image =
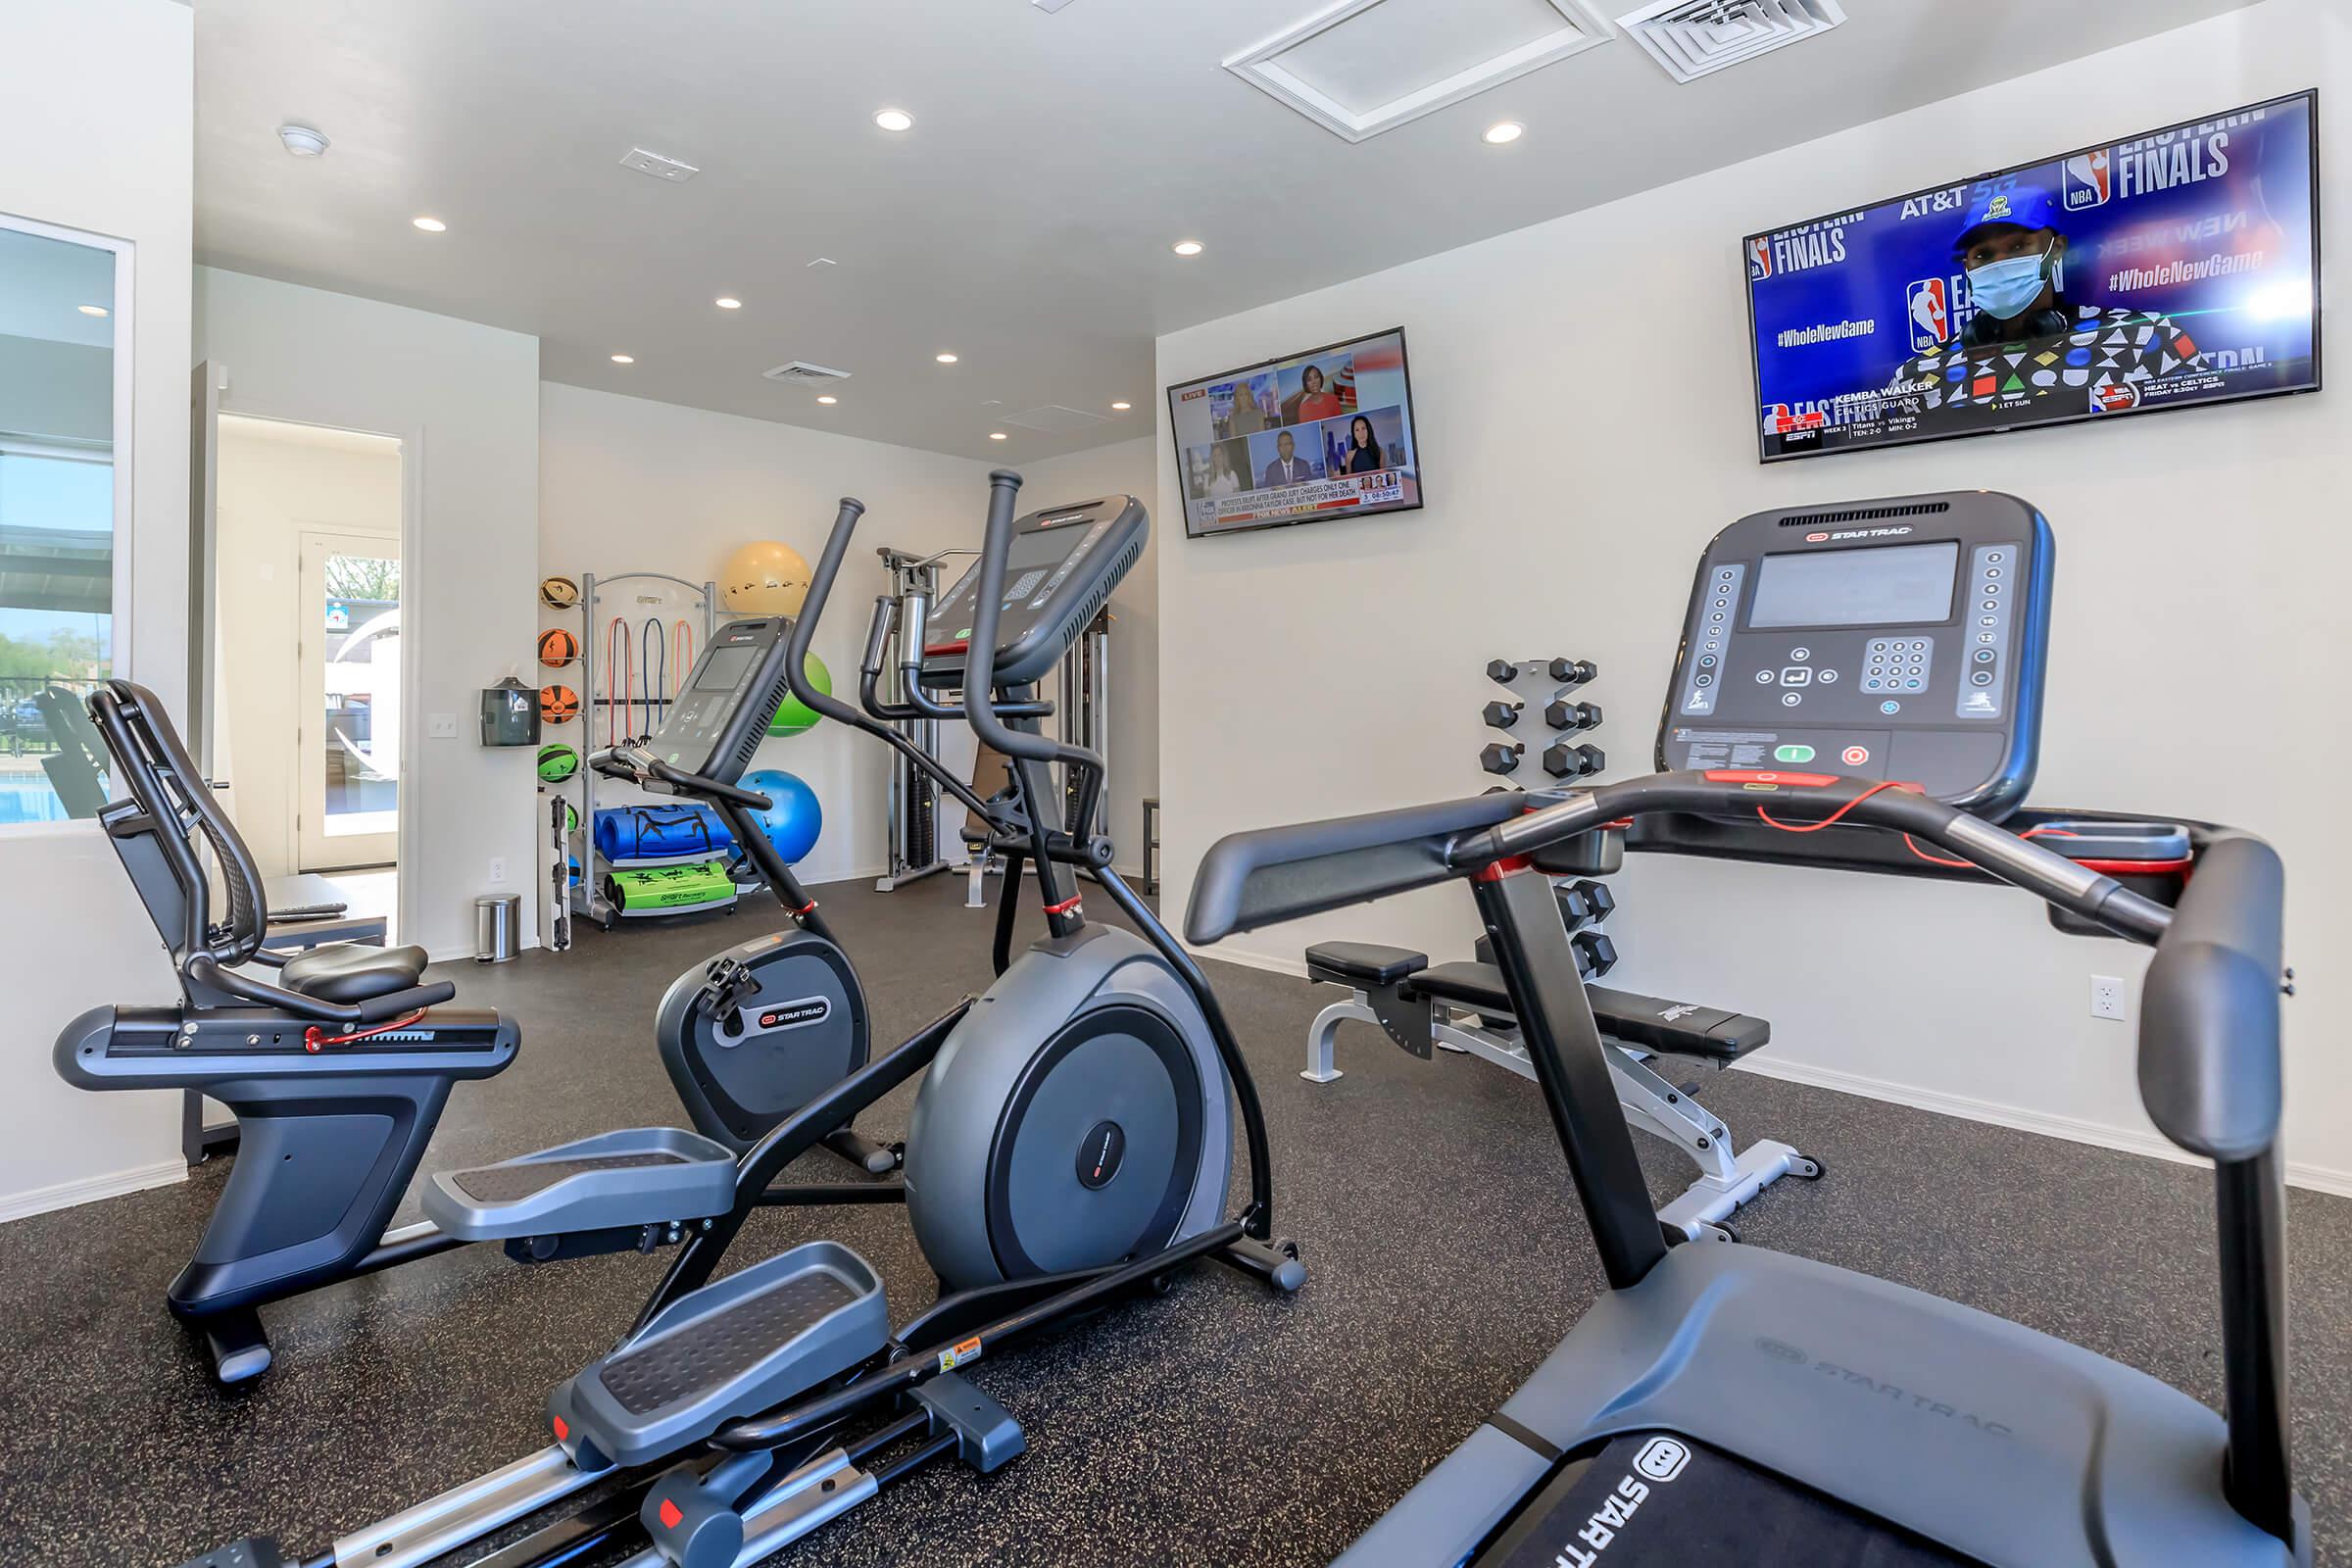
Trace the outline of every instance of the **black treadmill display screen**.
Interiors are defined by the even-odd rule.
[[[756,644],[715,647],[707,658],[694,683],[695,690],[704,691],[732,692],[754,663],[759,652]]]
[[[1760,564],[1746,624],[1752,628],[1776,628],[1942,623],[1950,617],[1959,552],[1956,540],[1930,544],[1767,555]]]

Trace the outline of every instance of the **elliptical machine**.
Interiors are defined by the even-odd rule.
[[[547,1448],[337,1541],[305,1568],[421,1568],[596,1483],[618,1482],[612,1494],[500,1550],[498,1568],[551,1568],[631,1544],[630,1568],[747,1568],[940,1457],[990,1472],[1023,1451],[1019,1424],[955,1369],[1130,1295],[1151,1291],[1196,1259],[1212,1257],[1287,1293],[1304,1283],[1296,1246],[1273,1238],[1266,1131],[1246,1064],[1199,967],[1111,868],[1110,841],[1065,833],[1040,781],[1052,757],[1070,762],[1089,801],[1100,796],[1101,760],[1044,740],[1033,687],[1139,556],[1147,524],[1141,504],[1121,496],[1014,520],[1017,474],[995,474],[981,564],[913,641],[933,686],[962,686],[965,714],[1021,773],[1011,807],[1027,830],[1006,847],[1037,866],[1052,928],[978,999],[968,999],[784,1120],[734,1164],[733,1200],[689,1237],[628,1336],[550,1396]],[[915,1233],[943,1285],[939,1300],[892,1332],[878,1274],[848,1246],[816,1240],[712,1282],[723,1255],[755,1207],[798,1200],[773,1178],[860,1110],[920,1073],[906,1181],[873,1185],[906,1201]],[[566,1162],[561,1149],[459,1176],[483,1225],[635,1181],[641,1169]],[[795,680],[863,506],[845,499],[784,662]],[[1115,901],[1143,934],[1087,925],[1069,878],[1084,873]],[[278,1568],[288,1560],[272,1542],[245,1540],[198,1559],[187,1568]],[[1249,1153],[1249,1201],[1227,1212],[1228,1152],[1237,1137]],[[886,729],[817,692],[810,706],[869,733]],[[640,747],[634,761],[657,779],[675,765]],[[1006,603],[1007,557],[1022,569],[1020,602]]]

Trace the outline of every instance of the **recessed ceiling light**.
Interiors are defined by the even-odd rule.
[[[1201,242],[1187,239],[1176,243],[1173,247],[1174,253],[1181,257],[1193,257],[1202,254],[1204,247]]]
[[[832,395],[819,395],[816,400],[820,405],[829,406],[836,405],[839,401],[837,397]]]
[[[611,356],[612,362],[617,365],[633,365],[635,361],[633,356],[626,354],[616,354]]]
[[[943,352],[935,356],[936,362],[942,365],[954,365],[958,363],[959,356],[952,352]]]
[[[419,230],[430,233],[440,233],[446,230],[447,224],[439,219],[430,217],[418,217],[413,220],[413,225]]]
[[[1114,412],[1129,412],[1132,408],[1132,403],[1121,401],[1109,405]]]
[[[93,304],[85,304],[77,307],[79,313],[89,317],[98,318],[107,318],[110,314],[109,308]]]
[[[992,432],[989,437],[992,441],[997,441],[1002,442],[1009,439],[1007,433],[1004,432]]]
[[[743,303],[740,299],[728,296],[721,296],[715,302],[716,307],[723,310],[740,310]]]
[[[874,116],[876,125],[887,131],[902,132],[911,129],[913,118],[904,111],[896,109],[884,109]]]
[[[315,158],[322,155],[331,145],[327,136],[312,127],[288,122],[278,127],[277,133],[286,151],[291,155],[303,158]]]
[[[1515,122],[1502,122],[1490,126],[1484,133],[1483,140],[1492,145],[1505,145],[1520,139],[1526,127]]]

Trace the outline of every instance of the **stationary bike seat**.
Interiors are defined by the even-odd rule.
[[[416,987],[428,960],[426,950],[417,946],[382,947],[346,942],[316,947],[289,959],[279,975],[284,988],[329,1003],[352,1004]]]

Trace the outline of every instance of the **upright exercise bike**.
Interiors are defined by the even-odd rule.
[[[625,1544],[630,1568],[747,1568],[940,1457],[994,1471],[1023,1450],[1019,1424],[955,1369],[1156,1285],[1208,1256],[1287,1293],[1304,1282],[1296,1247],[1274,1238],[1265,1126],[1245,1062],[1200,968],[1112,869],[1107,838],[1073,838],[1055,817],[1044,753],[1072,764],[1089,799],[1100,798],[1101,759],[1043,740],[1033,681],[1067,649],[1140,553],[1148,522],[1133,498],[1111,497],[1014,520],[1017,474],[994,474],[983,559],[918,639],[934,689],[961,687],[966,717],[1021,767],[1013,804],[1026,831],[1008,844],[1039,869],[1051,928],[979,998],[964,1001],[780,1123],[733,1165],[732,1200],[693,1230],[628,1336],[557,1389],[548,1401],[548,1447],[343,1538],[303,1568],[422,1568],[594,1484],[613,1483],[606,1496],[500,1550],[497,1568],[555,1568]],[[844,1244],[814,1241],[714,1280],[719,1263],[752,1211],[794,1191],[769,1185],[785,1167],[885,1094],[919,1075],[905,1180],[882,1188],[903,1200],[942,1295],[894,1333],[877,1272]],[[572,1163],[556,1150],[466,1174],[453,1184],[484,1226],[637,1180],[636,1166]],[[774,644],[760,668],[799,670],[863,507],[845,500],[789,648]],[[1114,900],[1143,935],[1087,924],[1068,875],[1083,873]],[[248,1539],[198,1559],[188,1568],[281,1568],[275,1544]],[[1249,1199],[1228,1208],[1229,1150],[1247,1150]],[[635,761],[655,779],[681,772],[678,764],[640,747]],[[722,800],[736,787],[700,777],[691,786]],[[1019,601],[1006,596],[1007,560],[1021,571]]]

